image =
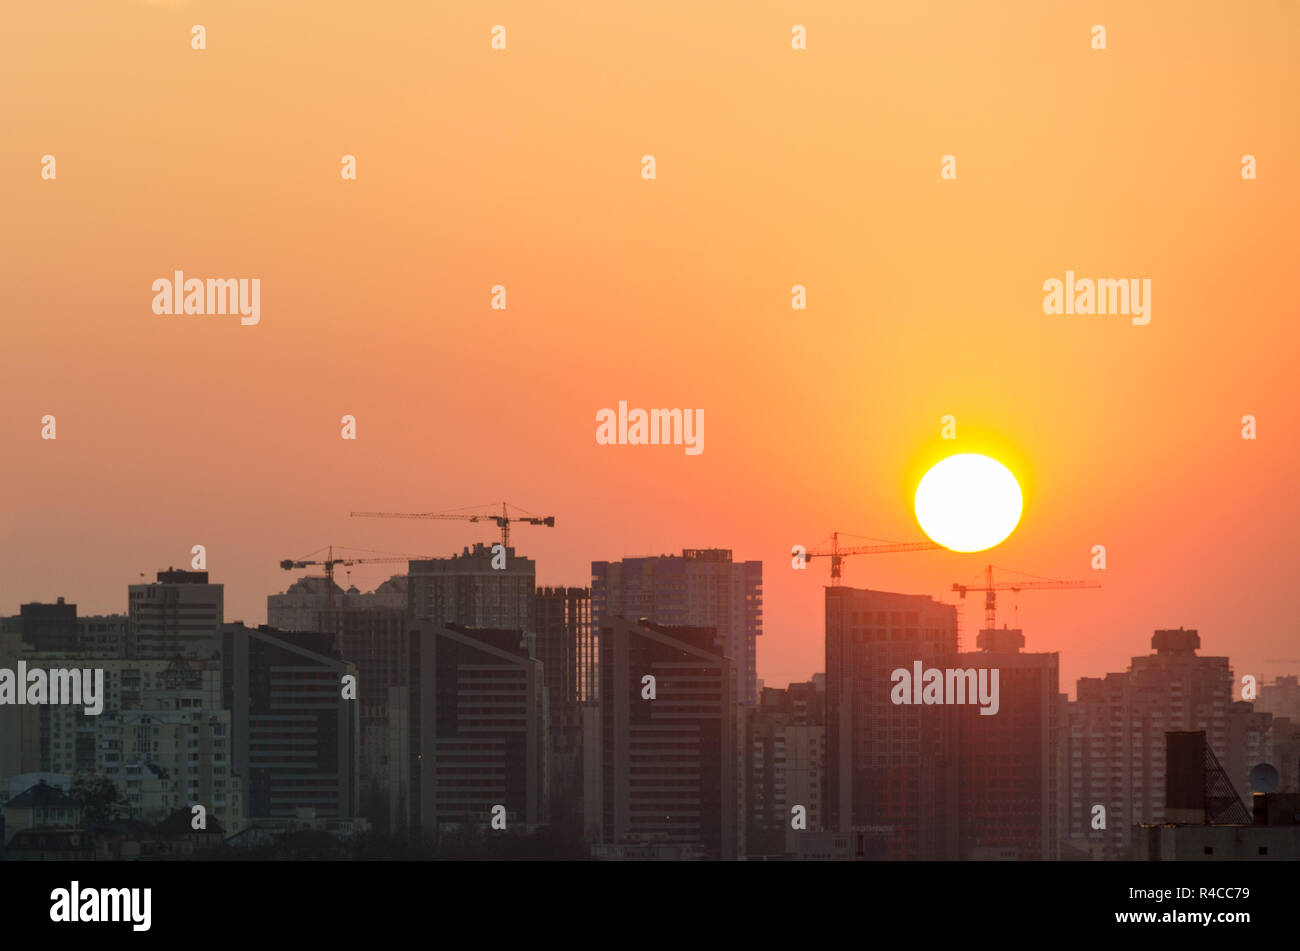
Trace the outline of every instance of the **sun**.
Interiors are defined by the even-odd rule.
[[[934,465],[921,480],[915,495],[915,512],[921,528],[935,542],[954,551],[973,552],[991,548],[1006,539],[1017,526],[1022,512],[1023,498],[1019,484],[1011,471],[997,460],[979,454],[966,453],[951,456]]]

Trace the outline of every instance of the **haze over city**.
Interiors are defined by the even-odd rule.
[[[1289,360],[1300,335],[1289,283],[1300,204],[1300,127],[1287,121],[1296,89],[1289,31],[1187,15],[1174,3],[1109,8],[1110,47],[1096,52],[1075,12],[1026,4],[1013,16],[971,7],[803,10],[811,48],[792,55],[787,11],[761,4],[744,15],[672,1],[632,14],[499,5],[517,42],[495,59],[461,12],[312,5],[306,30],[299,9],[234,1],[203,12],[213,48],[197,54],[188,43],[194,7],[80,3],[74,32],[41,4],[11,10],[0,51],[14,82],[0,83],[7,138],[0,165],[9,227],[0,232],[7,320],[0,435],[7,459],[0,508],[0,611],[63,595],[87,612],[124,611],[123,586],[205,545],[232,617],[263,621],[266,595],[285,588],[278,562],[331,544],[444,556],[486,536],[468,525],[350,521],[350,510],[436,511],[503,499],[557,517],[556,529],[518,533],[542,583],[586,584],[591,561],[717,545],[766,564],[759,676],[777,685],[820,669],[823,562],[793,572],[789,550],[839,531],[907,542],[920,537],[909,503],[921,471],[948,451],[986,451],[1012,466],[1027,494],[1021,526],[991,557],[924,552],[850,559],[846,583],[947,597],[989,562],[1052,578],[1101,577],[1102,590],[1022,596],[1018,616],[1033,649],[1062,651],[1062,682],[1122,666],[1156,627],[1188,625],[1244,672],[1296,654],[1292,597],[1300,427]],[[150,283],[174,272],[260,278],[261,322],[156,316]],[[616,403],[707,409],[707,452],[597,444],[592,414]],[[1154,319],[1043,315],[1043,283],[1066,272],[1150,278]],[[34,161],[56,154],[58,181],[42,181]],[[1243,152],[1260,157],[1256,181],[1237,174]],[[356,181],[338,181],[342,153],[357,156]],[[359,567],[352,580],[365,590],[387,575]],[[39,438],[43,415],[58,416],[58,440]],[[655,182],[637,174],[644,153],[659,159]],[[939,181],[940,156],[958,160],[956,180]],[[940,419],[955,415],[959,438],[940,441]],[[1240,439],[1242,415],[1258,418],[1258,439]],[[356,416],[357,440],[339,440],[343,415]],[[509,288],[508,309],[490,309],[495,284]],[[1095,544],[1108,548],[1104,573],[1088,565]],[[807,287],[807,310],[790,309],[794,284]]]

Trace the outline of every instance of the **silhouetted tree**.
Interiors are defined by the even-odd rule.
[[[127,802],[113,782],[109,778],[98,776],[82,776],[75,780],[69,791],[69,796],[81,805],[83,823],[108,822],[118,819],[126,810]]]

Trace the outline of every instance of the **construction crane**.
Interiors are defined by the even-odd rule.
[[[555,523],[554,516],[513,516],[509,514],[507,503],[501,502],[501,515],[493,513],[467,513],[457,512],[429,513],[350,512],[350,517],[460,520],[473,522],[486,521],[494,521],[501,530],[501,542],[504,547],[509,547],[509,526],[511,522],[553,527]]]
[[[830,537],[830,547],[804,553],[806,558],[831,557],[831,586],[839,586],[841,582],[843,558],[852,555],[941,549],[945,547],[933,542],[887,543],[871,545],[842,547],[839,543],[839,532],[833,532]]]
[[[986,629],[994,629],[996,616],[996,595],[999,590],[1018,592],[1022,590],[1043,590],[1100,588],[1100,583],[1089,581],[1064,581],[1042,578],[1038,576],[1025,575],[1036,580],[995,582],[993,576],[994,568],[1019,574],[1025,573],[990,565],[984,571],[984,585],[965,585],[954,583],[951,588],[964,599],[968,591],[986,591],[985,603]]]
[[[287,570],[304,569],[314,567],[320,567],[324,569],[326,583],[325,588],[326,604],[325,611],[326,623],[337,644],[337,640],[340,635],[334,605],[334,568],[338,565],[351,566],[357,564],[405,563],[414,558],[423,558],[428,556],[362,557],[335,557],[334,546],[330,545],[325,560],[301,560],[287,559],[280,561],[280,568]]]

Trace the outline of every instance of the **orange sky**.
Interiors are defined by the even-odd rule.
[[[765,562],[765,625],[758,674],[776,684],[823,669],[822,562],[795,573],[788,550],[838,531],[908,540],[921,538],[909,502],[924,465],[951,451],[988,451],[1012,465],[1028,495],[1018,532],[990,554],[916,553],[849,560],[846,583],[942,596],[990,562],[1042,575],[1102,581],[1102,591],[1023,594],[1018,615],[1032,649],[1062,651],[1063,683],[1123,667],[1159,626],[1199,627],[1206,652],[1230,655],[1237,674],[1287,671],[1263,660],[1300,656],[1292,591],[1299,529],[1295,282],[1300,161],[1298,4],[1261,0],[1231,15],[1180,3],[833,3],[479,4],[88,1],[9,4],[0,38],[0,382],[0,613],[63,594],[85,613],[126,610],[125,586],[206,546],[231,619],[265,620],[265,597],[290,583],[277,561],[332,544],[444,555],[486,535],[469,524],[349,520],[350,509],[441,510],[503,499],[557,518],[557,528],[517,530],[544,583],[587,584],[590,561],[716,545]],[[262,322],[154,315],[151,282],[177,268],[194,277],[260,277]],[[705,452],[595,444],[595,411],[628,404],[705,409]],[[1152,321],[1043,315],[1043,280],[1078,275],[1152,280]],[[1092,545],[1108,546],[1108,571],[1089,570]],[[358,441],[339,439],[342,414],[358,417]],[[358,181],[340,179],[340,156],[357,155]],[[789,308],[794,283],[808,286],[808,311]],[[793,23],[807,26],[808,50],[789,49]],[[1244,413],[1258,417],[1258,441],[1239,438]],[[1241,180],[1242,154],[1257,156],[1259,180]],[[358,567],[351,578],[367,589],[386,572]],[[508,287],[508,311],[488,307],[495,283]],[[939,180],[942,155],[956,155],[957,181]],[[938,438],[945,413],[958,418],[957,441]],[[1091,25],[1107,26],[1107,50],[1090,49]],[[657,156],[658,180],[640,179],[644,153]],[[495,23],[507,26],[507,51],[489,49]],[[45,413],[57,416],[58,440],[39,438]],[[207,27],[207,50],[190,49],[194,23]],[[40,179],[42,155],[56,156],[57,180]]]

